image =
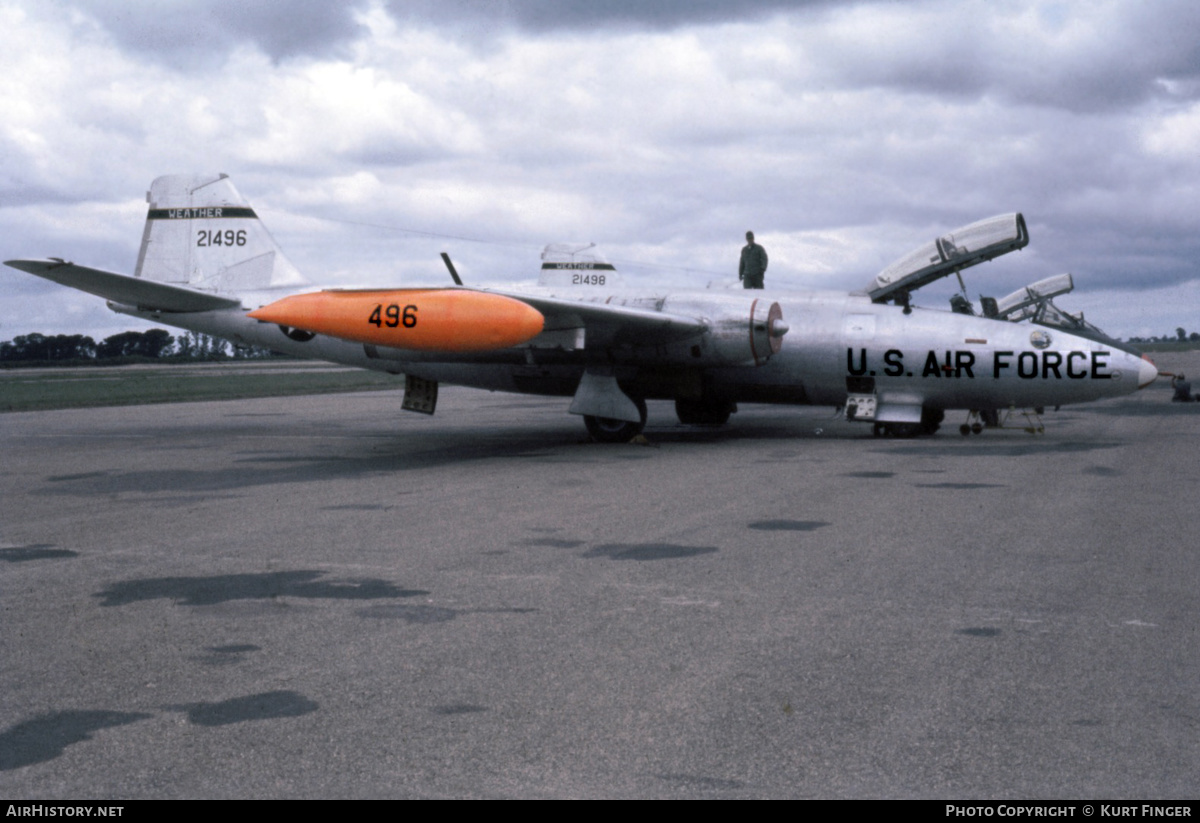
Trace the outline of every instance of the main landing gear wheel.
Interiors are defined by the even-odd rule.
[[[999,410],[969,410],[967,422],[960,425],[959,430],[964,437],[973,434],[981,434],[985,428],[1000,427]]]
[[[583,419],[588,432],[595,441],[603,443],[627,443],[643,431],[647,418],[647,408],[644,399],[638,398],[634,399],[640,415],[640,421],[636,422],[585,415]]]

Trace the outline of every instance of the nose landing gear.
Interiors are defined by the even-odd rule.
[[[1033,409],[1024,409],[1019,411],[1014,408],[1009,409],[1001,421],[999,410],[994,409],[986,410],[971,410],[968,415],[967,421],[959,427],[960,434],[964,436],[971,434],[981,434],[985,428],[1021,428],[1029,434],[1041,434],[1045,432],[1045,427],[1041,420],[1041,416],[1044,410],[1041,406]],[[1019,426],[1015,425],[1007,425],[1017,413],[1024,417],[1024,424]]]

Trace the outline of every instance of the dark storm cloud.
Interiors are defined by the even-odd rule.
[[[612,0],[606,3],[590,0],[431,0],[388,0],[387,9],[397,19],[403,21],[425,20],[440,25],[460,25],[477,31],[480,25],[506,25],[529,32],[540,33],[565,30],[576,31],[592,29],[628,29],[665,31],[684,26],[758,20],[774,13],[834,7],[837,0],[661,0],[654,2],[634,0]]]
[[[1200,93],[1200,41],[1193,35],[1200,27],[1200,5],[1190,3],[1139,5],[997,7],[982,15],[972,4],[917,3],[903,8],[888,4],[870,4],[848,7],[826,26],[825,37],[811,52],[822,80],[836,86],[855,88],[870,85],[916,93],[975,98],[986,96],[1014,103],[1059,108],[1080,112],[1118,110],[1153,98],[1194,101]]]
[[[179,68],[191,65],[219,63],[231,49],[250,42],[276,62],[302,56],[322,57],[334,55],[361,30],[354,17],[365,2],[330,3],[325,0],[291,0],[287,2],[259,3],[236,0],[194,0],[186,4],[125,2],[121,0],[76,0],[76,6],[88,14],[119,43],[124,50]]]
[[[667,32],[675,29],[734,23],[756,24],[775,15],[785,24],[815,25],[822,33],[817,42],[795,43],[809,71],[791,80],[819,84],[824,88],[888,88],[907,93],[974,99],[988,97],[1012,103],[1085,112],[1117,110],[1152,99],[1179,102],[1200,98],[1200,7],[1194,3],[1073,5],[1055,3],[1003,6],[968,3],[875,1],[863,2],[748,0],[741,2],[666,0],[650,3],[621,0],[601,3],[581,0],[386,0],[385,8],[400,25],[427,25],[466,32],[469,39],[487,38],[514,30],[539,36],[553,33],[620,32]]]

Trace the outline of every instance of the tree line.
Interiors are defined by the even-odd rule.
[[[1200,342],[1200,333],[1194,332],[1188,334],[1183,327],[1177,327],[1175,331],[1175,336],[1164,335],[1160,336],[1138,337],[1133,337],[1129,338],[1129,342],[1133,343],[1184,342]]]
[[[89,335],[45,335],[37,333],[22,335],[0,343],[0,363],[114,363],[147,360],[182,361],[203,361],[233,359],[261,359],[275,356],[266,348],[234,346],[225,340],[196,332],[185,332],[176,337],[162,329],[155,328],[144,332],[126,331],[97,342]]]

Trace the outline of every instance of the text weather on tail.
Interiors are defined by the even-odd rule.
[[[103,297],[116,312],[277,351],[405,375],[404,409],[434,413],[439,383],[566,397],[598,441],[627,441],[645,426],[645,399],[673,399],[681,423],[703,425],[724,424],[740,403],[818,404],[842,408],[847,419],[874,424],[874,431],[905,435],[934,432],[948,409],[993,414],[997,409],[1054,406],[1120,396],[1147,385],[1157,377],[1156,367],[1134,350],[1054,306],[1051,298],[1072,288],[1069,274],[1036,283],[999,301],[984,298],[981,316],[959,295],[948,312],[911,306],[911,293],[929,283],[1028,244],[1026,225],[1019,213],[990,218],[944,235],[900,259],[859,292],[715,289],[682,291],[628,288],[590,244],[546,246],[539,287],[517,291],[453,286],[435,288],[321,289],[310,284],[292,265],[226,175],[161,176],[151,184],[146,228],[133,276],[83,267],[58,258],[7,261],[14,268]]]

